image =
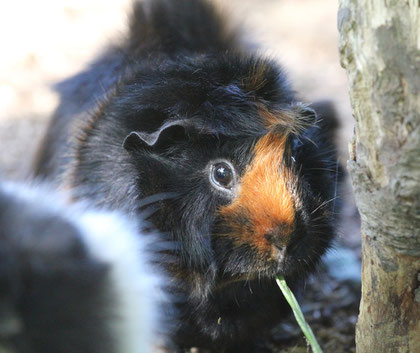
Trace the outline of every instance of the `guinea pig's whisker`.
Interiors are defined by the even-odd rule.
[[[148,206],[145,208],[141,210],[140,215],[146,220],[153,215],[159,210],[159,207],[156,205],[152,205],[154,206]]]
[[[334,213],[336,208],[336,204],[335,200],[337,199],[338,183],[338,176],[339,162],[337,158],[336,163],[335,173],[336,171],[335,178],[334,192],[334,196],[333,213]]]
[[[331,202],[337,199],[337,196],[335,196],[329,200],[325,201],[320,205],[314,209],[311,213],[312,214],[313,214],[318,210],[326,206]]]
[[[150,195],[140,199],[137,203],[137,205],[139,209],[157,202],[165,200],[172,199],[180,195],[178,194],[180,193],[172,192],[164,192],[162,193],[158,193]]]
[[[309,170],[313,170],[326,171],[333,172],[337,171],[335,169],[325,168],[309,168]]]
[[[311,143],[317,148],[318,148],[318,144],[310,138],[306,136],[305,135],[305,139]]]

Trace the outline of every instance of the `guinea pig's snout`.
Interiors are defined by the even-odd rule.
[[[291,232],[290,225],[286,224],[280,224],[266,232],[264,236],[268,243],[274,246],[279,250],[281,251],[285,250],[290,240],[290,236]]]

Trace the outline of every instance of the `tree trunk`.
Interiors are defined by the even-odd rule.
[[[353,112],[356,121],[355,134],[350,146],[350,159],[348,164],[357,203],[362,219],[362,298],[356,333],[357,353],[420,352],[420,126],[420,0],[340,0],[338,23],[340,34],[340,50],[342,65],[347,71]]]

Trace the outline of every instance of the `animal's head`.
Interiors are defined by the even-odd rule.
[[[128,173],[137,191],[137,199],[163,193],[175,196],[160,203],[158,212],[150,218],[161,231],[170,232],[179,245],[181,265],[226,281],[278,274],[289,275],[313,267],[332,237],[330,199],[331,195],[331,158],[327,153],[313,110],[295,101],[282,73],[270,62],[233,56],[224,58],[201,57],[180,63],[166,61],[152,69],[146,65],[119,86],[102,110],[97,115],[95,128],[108,145],[112,142],[112,148],[121,150],[123,157],[118,173]],[[105,146],[102,158],[107,158]]]

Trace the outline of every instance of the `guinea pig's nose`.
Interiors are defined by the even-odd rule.
[[[282,250],[286,248],[289,242],[290,238],[290,225],[280,224],[266,232],[263,237],[272,245],[276,247],[280,250]]]

